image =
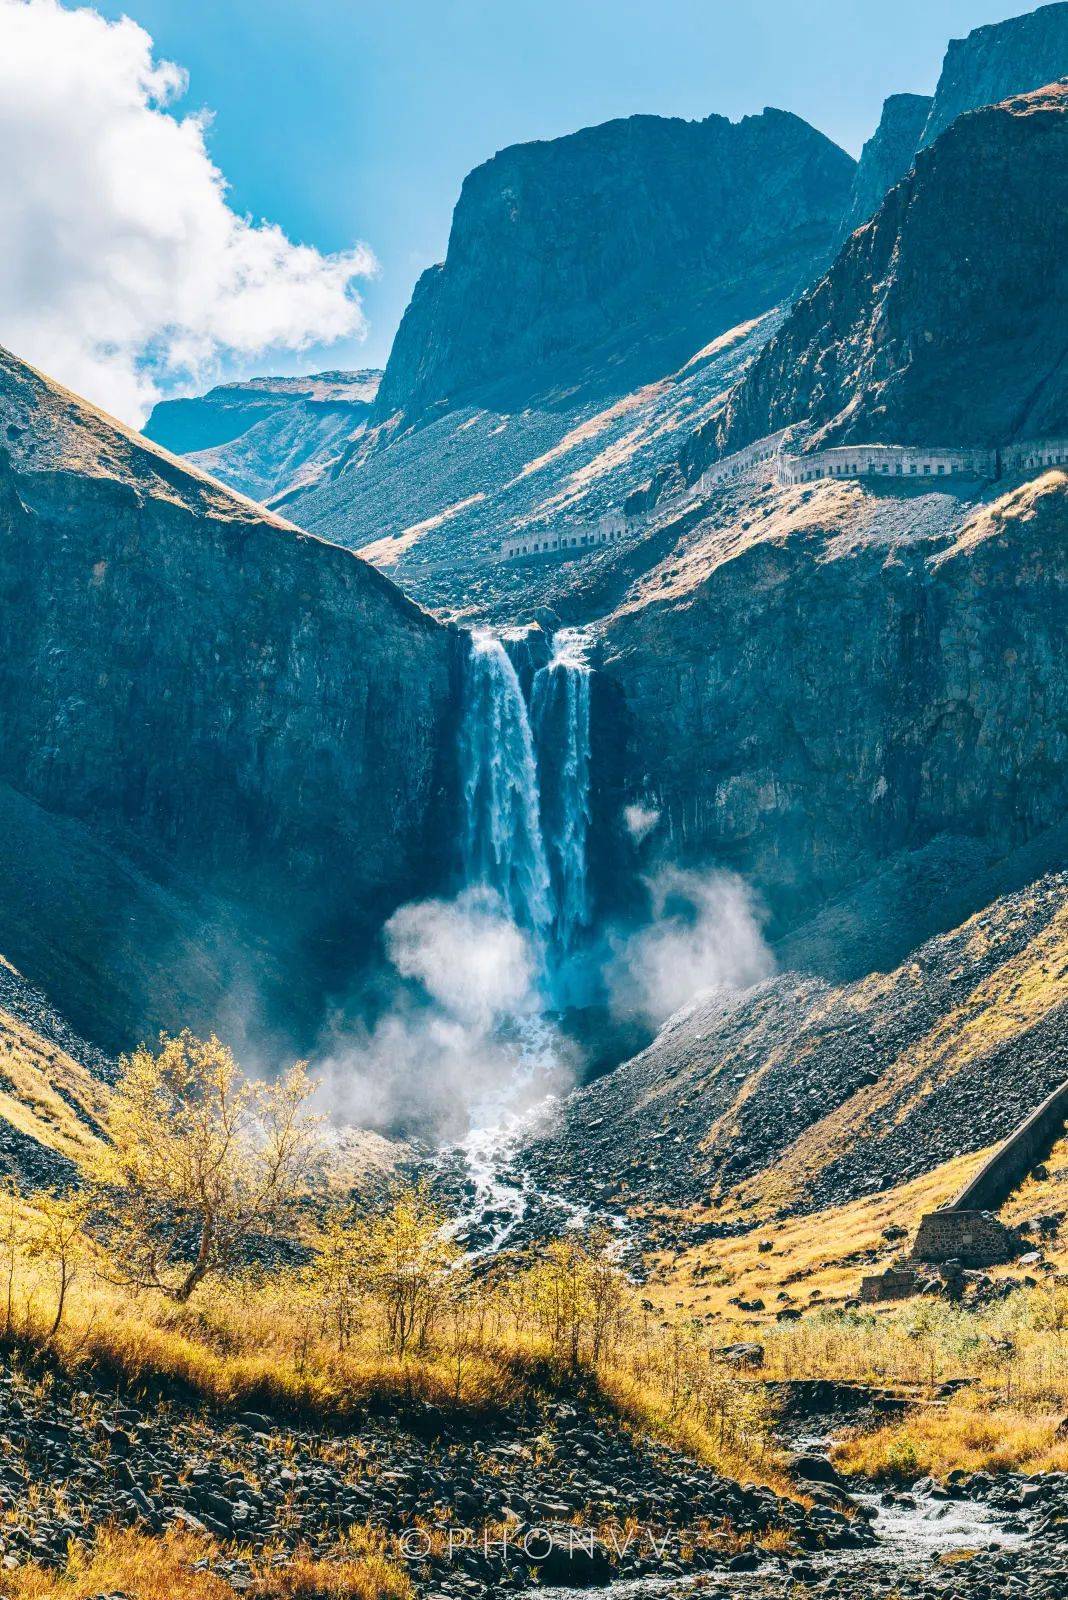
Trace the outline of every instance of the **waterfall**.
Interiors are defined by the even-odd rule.
[[[473,633],[466,668],[465,703],[460,742],[461,775],[464,804],[463,870],[467,884],[491,887],[502,899],[517,923],[537,935],[539,943],[549,935],[554,916],[552,884],[541,829],[538,772],[530,721],[518,676],[501,641],[485,631]]]
[[[517,923],[534,934],[548,973],[570,954],[591,917],[588,858],[590,823],[590,676],[584,635],[579,630],[561,630],[555,637],[551,660],[533,674],[529,710],[516,668],[504,643],[486,630],[473,633],[467,663],[460,750],[464,808],[463,871],[465,884],[487,886],[499,895]]]
[[[587,641],[578,630],[563,630],[555,636],[552,660],[535,675],[530,702],[542,793],[542,830],[553,889],[556,954],[565,955],[574,947],[577,936],[590,922],[590,898],[588,876],[588,851],[590,820],[590,670],[586,659]]]

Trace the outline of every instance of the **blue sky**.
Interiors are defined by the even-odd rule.
[[[364,240],[382,263],[379,278],[360,287],[371,329],[366,341],[274,360],[272,366],[288,370],[383,363],[418,270],[444,255],[452,208],[465,172],[505,144],[563,133],[591,123],[639,111],[698,118],[715,111],[735,118],[771,104],[799,113],[856,154],[889,92],[932,90],[947,39],[1029,7],[984,0],[655,0],[210,0],[97,0],[105,17],[129,15],[153,35],[158,52],[187,68],[190,83],[182,108],[211,107],[210,153],[229,181],[234,209],[278,222],[291,237],[330,252]]]

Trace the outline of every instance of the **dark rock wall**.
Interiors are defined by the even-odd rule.
[[[1064,1083],[1036,1108],[993,1155],[952,1203],[951,1211],[979,1211],[999,1209],[1027,1176],[1035,1164],[1046,1157],[1062,1134],[1068,1117],[1068,1083]]]
[[[848,527],[831,487],[809,510],[817,522],[826,504],[826,535],[811,524],[788,538],[752,542],[679,593],[622,610],[606,628],[606,670],[621,683],[629,719],[629,791],[661,810],[664,847],[685,860],[718,860],[751,876],[781,918],[791,920],[840,886],[866,874],[880,858],[949,829],[999,839],[1006,848],[1057,822],[1068,803],[1068,682],[1059,641],[1068,622],[1068,484],[1055,474],[1011,498],[1001,512],[982,511],[957,543],[933,539],[893,548],[833,534]]]
[[[198,480],[173,469],[178,492],[146,494],[136,481],[75,470],[21,471],[0,460],[0,778],[47,810],[79,821],[117,846],[242,909],[268,962],[282,944],[294,954],[293,986],[323,993],[355,979],[381,917],[402,899],[428,891],[442,880],[453,821],[454,634],[437,624],[358,558],[206,491],[198,510]],[[78,996],[52,991],[53,1001],[91,1027]]]

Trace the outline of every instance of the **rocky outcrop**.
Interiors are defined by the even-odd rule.
[[[971,444],[998,447],[1014,440],[1068,433],[1068,382],[1063,331],[1068,322],[1068,86],[1056,86],[963,116],[918,157],[914,171],[892,191],[870,224],[850,237],[827,275],[797,303],[781,329],[732,391],[722,415],[699,433],[683,458],[691,481],[707,462],[787,425],[802,425],[812,448],[835,443]]]
[[[82,908],[90,926],[76,930],[84,960],[37,971],[10,940],[7,952],[86,1033],[113,1046],[160,1025],[211,1021],[219,969],[212,968],[212,908],[223,908],[243,938],[245,988],[234,1008],[258,1007],[257,972],[285,959],[299,994],[351,986],[381,915],[400,900],[431,887],[444,867],[453,725],[453,637],[363,562],[230,495],[5,354],[0,362],[0,661],[0,778],[26,802],[19,814],[30,852],[61,825],[127,863],[100,868],[108,899]],[[146,882],[186,908],[142,923],[146,940],[158,931],[162,946],[140,951],[143,963],[167,969],[169,925],[207,957],[188,965],[184,998],[162,984],[145,1009],[125,993],[123,968],[108,972],[114,937],[136,907],[154,906]],[[55,947],[35,930],[37,955]]]
[[[884,103],[879,124],[875,132],[865,143],[854,178],[852,193],[843,231],[850,233],[870,218],[879,208],[887,192],[907,174],[910,169],[932,105],[931,96],[903,93],[890,96]]]
[[[1041,88],[1068,76],[1068,6],[1063,0],[1024,15],[977,28],[964,38],[950,41],[934,96],[898,93],[886,99],[878,128],[864,146],[857,171],[845,231],[851,232],[875,214],[888,191],[909,172],[918,149],[930,144],[957,118],[966,112]]]
[[[249,497],[266,502],[314,482],[366,426],[381,376],[377,370],[350,372],[326,372],[305,377],[267,377],[219,386],[203,396],[160,402],[145,424],[144,435],[171,451],[188,456],[198,466]]]
[[[1017,17],[977,28],[963,38],[949,42],[931,109],[922,133],[922,145],[930,145],[959,115],[982,106],[994,104],[1012,96],[1027,93],[1068,76],[1068,4],[1061,0]]]
[[[422,274],[398,333],[375,406],[380,419],[402,410],[411,419],[475,394],[515,409],[535,396],[587,383],[617,393],[673,370],[717,334],[770,308],[806,283],[827,259],[848,200],[854,162],[800,118],[770,109],[736,124],[716,115],[700,122],[637,115],[555,140],[509,147],[467,176],[455,211],[446,261]]]
[[[670,1020],[647,1051],[564,1102],[556,1128],[529,1146],[523,1158],[541,1186],[602,1205],[624,1201],[627,1190],[675,1209],[711,1199],[724,1212],[724,1231],[741,1230],[782,1213],[824,1210],[902,1184],[961,1156],[998,1144],[1061,1082],[1068,1027],[1064,956],[1068,943],[1068,877],[1059,872],[998,899],[955,929],[921,944],[900,966],[839,986],[789,970],[744,993],[709,992]]]

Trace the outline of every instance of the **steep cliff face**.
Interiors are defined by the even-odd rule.
[[[1056,471],[990,504],[967,507],[948,495],[884,497],[853,485],[825,483],[811,489],[768,489],[738,512],[711,517],[605,625],[605,669],[621,686],[630,719],[630,796],[658,814],[657,844],[674,859],[726,863],[752,879],[781,926],[875,869],[888,856],[948,832],[997,839],[1004,849],[1057,823],[1068,801],[1065,773],[1068,684],[1058,640],[1068,620],[1068,478]]]
[[[213,914],[222,908],[244,942],[249,1008],[255,1007],[256,970],[291,958],[295,992],[313,994],[353,980],[382,911],[433,884],[444,861],[442,841],[453,732],[453,638],[357,557],[306,535],[182,466],[4,353],[0,360],[0,655],[0,779],[42,815],[38,827],[21,812],[28,861],[61,822],[132,864],[99,870],[107,889],[97,929],[79,928],[84,969],[33,970],[10,940],[7,951],[85,1031],[125,1044],[131,1032],[183,1020],[171,1013],[182,997],[161,983],[159,1010],[144,1015],[145,985],[105,1015],[97,998],[104,988],[126,993],[123,970],[106,977],[111,925],[156,902],[148,885],[181,898],[187,912],[145,918],[146,935],[203,946],[203,961],[184,965],[184,996],[198,1021],[212,1010],[225,971],[211,958]],[[36,928],[32,944],[47,965],[56,942]],[[166,948],[140,954],[166,967]]]
[[[959,115],[1044,87],[1068,75],[1068,4],[1056,3],[1015,18],[977,28],[963,39],[950,40],[934,96],[897,93],[886,100],[877,130],[864,146],[857,171],[845,231],[850,233],[874,215],[888,191],[907,174],[919,149],[932,143]]]
[[[1068,4],[1062,0],[1014,18],[977,28],[963,39],[950,40],[932,105],[920,140],[925,146],[931,143],[962,113],[1040,88],[1068,75]]]
[[[674,1212],[715,1199],[708,1226],[754,1227],[786,1210],[819,1211],[907,1181],[1000,1139],[1063,1078],[1068,1024],[1068,831],[1067,827],[1068,681],[1059,640],[1068,621],[1068,475],[1056,470],[999,497],[969,503],[948,494],[872,494],[855,483],[766,490],[718,505],[632,593],[603,629],[604,671],[621,690],[630,724],[624,798],[641,804],[653,825],[641,849],[649,872],[661,861],[736,868],[764,900],[780,974],[744,993],[713,990],[681,1010],[641,1055],[564,1103],[557,1126],[524,1155],[539,1185],[603,1204],[637,1194]]]
[[[904,177],[910,169],[933,103],[930,96],[903,93],[890,96],[884,103],[878,128],[864,145],[855,175],[850,203],[842,231],[849,234],[865,222],[877,211],[888,191]]]
[[[262,503],[314,481],[366,427],[381,376],[375,369],[354,372],[326,372],[305,377],[268,377],[220,386],[199,397],[162,402],[155,407],[144,428],[145,436],[171,451],[188,456],[198,467]]]
[[[694,123],[645,115],[586,129],[560,140],[509,147],[467,177],[456,207],[446,261],[422,275],[396,338],[375,409],[380,418],[402,409],[411,418],[486,390],[509,405],[588,381],[615,393],[672,370],[724,329],[763,312],[810,280],[828,256],[847,202],[854,164],[844,152],[792,114],[768,110],[735,124],[716,116]]]
[[[780,331],[731,393],[722,416],[699,433],[686,459],[688,475],[694,476],[704,461],[788,424],[808,424],[810,443],[880,442],[1000,445],[1012,439],[1068,434],[1068,370],[1064,358],[1064,330],[1068,323],[1068,86],[1057,86],[963,116],[918,157],[914,172],[892,191],[872,221],[848,240],[826,277],[798,302]]]

